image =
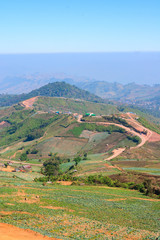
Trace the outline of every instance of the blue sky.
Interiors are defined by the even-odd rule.
[[[2,0],[0,3],[0,53],[43,53],[66,52],[97,52],[150,51],[160,51],[160,0]]]

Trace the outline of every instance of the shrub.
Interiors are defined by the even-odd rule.
[[[26,152],[26,154],[29,154],[30,153],[30,149],[27,149]]]
[[[38,150],[34,148],[34,149],[31,150],[31,154],[37,154],[38,152]]]
[[[27,154],[26,153],[22,153],[20,156],[20,160],[23,161],[29,160],[28,159]]]
[[[73,161],[75,161],[75,162],[76,167],[81,160],[81,157],[79,156],[77,157],[75,157]]]

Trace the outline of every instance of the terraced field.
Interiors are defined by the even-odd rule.
[[[0,173],[1,180],[0,197],[0,223],[7,223],[26,229],[30,229],[40,233],[46,236],[53,237],[66,240],[71,239],[106,239],[118,239],[156,239],[159,235],[158,230],[160,226],[159,224],[160,206],[160,200],[152,199],[143,195],[136,191],[126,190],[119,188],[111,188],[103,186],[64,186],[56,184],[48,184],[44,187],[41,183],[29,182],[8,176]]]

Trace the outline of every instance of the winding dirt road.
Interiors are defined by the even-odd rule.
[[[107,122],[89,122],[92,123],[96,123],[98,125],[102,125],[106,126],[110,125],[114,125],[119,127],[125,129],[125,131],[133,135],[138,136],[141,140],[141,141],[137,146],[129,148],[132,149],[134,149],[139,148],[145,144],[145,143],[151,139],[154,141],[153,136],[155,136],[155,141],[160,141],[160,135],[144,127],[138,122],[134,119],[130,113],[127,113],[128,119],[124,119],[131,125],[133,125],[134,128],[141,132],[146,131],[146,134],[142,133],[139,133],[132,129],[128,127],[126,127],[120,124]],[[109,157],[106,159],[104,160],[110,160],[118,156],[124,151],[125,151],[125,148],[118,148],[113,150],[113,155]],[[82,122],[81,120],[82,116],[83,115],[79,115],[77,120],[78,122]]]

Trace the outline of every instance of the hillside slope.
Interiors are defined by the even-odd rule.
[[[52,111],[71,112],[73,113],[84,114],[87,112],[92,112],[96,114],[96,115],[100,115],[102,114],[104,115],[118,113],[119,111],[116,106],[116,105],[101,103],[97,103],[89,101],[81,100],[80,99],[78,100],[66,98],[60,97],[62,98],[52,97],[38,97],[36,101],[33,104],[33,106],[35,110],[48,112]]]
[[[88,157],[82,160],[77,169],[77,174],[87,174],[102,173],[108,175],[119,173],[123,173],[125,167],[140,166],[136,168],[138,172],[143,168],[143,172],[147,172],[159,174],[159,148],[160,134],[152,132],[160,130],[156,126],[143,119],[142,123],[137,121],[138,115],[127,113],[119,113],[114,106],[110,105],[70,99],[45,97],[38,97],[25,101],[26,108],[19,105],[11,106],[13,107],[0,110],[0,154],[2,159],[16,161],[24,157],[30,162],[35,162],[39,163],[45,159],[49,159],[52,154],[57,154],[66,160],[62,166],[62,171],[68,171],[74,164],[73,158],[78,155],[83,156],[87,153]],[[93,112],[100,116],[82,117],[86,121],[81,121],[82,114],[86,112]],[[31,101],[34,104],[30,106]],[[136,162],[131,159],[137,159]],[[106,115],[101,117],[100,114]],[[115,163],[112,165],[113,159]]]

